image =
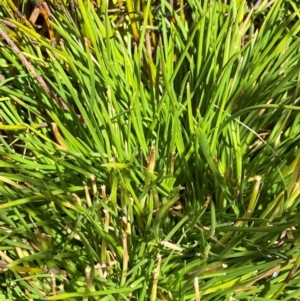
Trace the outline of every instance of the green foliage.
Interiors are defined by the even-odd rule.
[[[0,153],[0,296],[9,300],[198,300],[234,300],[296,300],[300,293],[298,263],[299,214],[297,210],[300,198],[299,113],[299,13],[295,3],[284,1],[262,1],[255,6],[245,1],[180,1],[176,8],[166,1],[107,2],[79,0],[75,2],[51,1],[47,7],[38,2],[32,13],[32,3],[26,0],[18,7],[11,0],[0,0],[0,15],[0,117],[1,142]]]

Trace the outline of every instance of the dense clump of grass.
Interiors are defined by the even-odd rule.
[[[166,1],[131,1],[111,3],[78,0],[74,2],[52,1],[48,4],[2,0],[0,8],[0,101],[0,234],[0,300],[224,300],[297,300],[300,294],[299,277],[299,180],[300,158],[298,149],[300,128],[299,117],[299,13],[295,3],[282,1],[253,3],[244,1],[180,1],[172,5]]]

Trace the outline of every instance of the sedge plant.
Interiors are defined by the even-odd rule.
[[[192,1],[111,1],[61,0],[44,2],[0,0],[0,168],[0,300],[204,300],[298,300],[300,295],[299,276],[299,233],[300,154],[299,150],[300,116],[299,98],[300,20],[296,4],[291,1]]]

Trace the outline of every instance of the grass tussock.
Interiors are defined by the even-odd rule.
[[[300,155],[299,150],[300,117],[299,97],[300,19],[296,2],[290,1],[177,1],[85,1],[50,1],[44,2],[0,0],[0,11],[0,300],[197,300],[298,300],[300,295],[298,266],[300,262],[299,247]]]

